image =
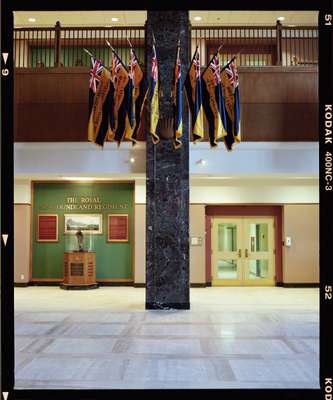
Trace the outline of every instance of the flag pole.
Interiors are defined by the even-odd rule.
[[[128,72],[128,70],[126,66],[124,64],[119,56],[116,51],[108,40],[106,38],[106,42],[107,44],[115,55],[117,56],[120,61],[120,62],[127,72]]]
[[[97,59],[90,51],[85,48],[83,48],[84,52],[86,53],[91,57],[95,59]],[[111,70],[103,64],[101,62],[101,65],[105,68],[110,72],[111,72]]]
[[[233,56],[233,57],[221,70],[221,72],[227,68],[236,58],[237,60],[237,56]]]
[[[223,46],[222,44],[218,47],[217,51],[216,51],[211,59],[202,73],[202,77],[204,75],[212,61],[217,55]]]

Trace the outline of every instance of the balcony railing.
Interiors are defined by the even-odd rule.
[[[107,47],[105,39],[109,40],[125,63],[129,62],[129,48],[127,38],[135,47],[140,62],[144,63],[144,52],[145,30],[143,26],[110,28],[102,27],[85,27],[75,28],[62,27],[58,22],[55,27],[45,28],[15,28],[14,33],[14,62],[16,67],[24,68],[45,67],[61,67],[90,66],[89,56],[82,50],[85,48],[98,57],[108,66],[111,62],[111,50]],[[278,65],[282,66],[301,65],[314,65],[318,63],[318,27],[286,27],[279,25],[269,27],[263,26],[242,27],[238,26],[222,27],[193,27],[191,32],[192,44],[192,54],[196,45],[200,46],[202,63],[206,64],[211,56],[219,45],[223,45],[221,55],[224,63],[236,54],[239,66],[265,66]]]

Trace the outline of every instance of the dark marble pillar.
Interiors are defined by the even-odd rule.
[[[146,309],[166,309],[170,308],[189,309],[189,173],[188,118],[184,110],[183,117],[183,145],[179,150],[174,150],[171,139],[162,139],[158,145],[153,145],[149,134],[147,134],[147,187],[146,258]],[[148,76],[150,76],[151,62],[152,30],[156,40],[156,48],[159,65],[159,73],[162,96],[160,100],[160,118],[172,117],[171,91],[178,38],[180,34],[181,45],[180,56],[182,63],[183,81],[187,71],[189,60],[190,33],[189,28],[189,11],[148,11],[146,29],[146,61]]]

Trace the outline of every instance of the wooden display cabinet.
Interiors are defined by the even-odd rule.
[[[99,287],[96,281],[96,252],[74,251],[69,251],[64,253],[64,280],[60,287],[63,289],[91,289]]]

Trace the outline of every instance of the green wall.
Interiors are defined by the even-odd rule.
[[[64,235],[64,214],[78,214],[82,213],[95,214],[103,213],[103,234],[91,236],[93,250],[96,252],[96,279],[133,279],[132,266],[133,255],[132,246],[134,242],[134,211],[133,206],[134,184],[130,183],[57,183],[35,183],[33,193],[33,229],[32,252],[32,275],[33,279],[44,278],[63,278],[63,256],[69,242],[74,239],[72,235]],[[129,214],[129,242],[123,243],[107,242],[107,214]],[[58,214],[58,221],[59,243],[41,243],[36,241],[37,233],[37,214]],[[100,203],[81,203],[81,197],[98,197]],[[74,197],[78,200],[74,206],[66,199]],[[84,208],[83,204],[87,204],[90,209],[77,209],[77,207]],[[103,209],[94,209],[99,206]]]

